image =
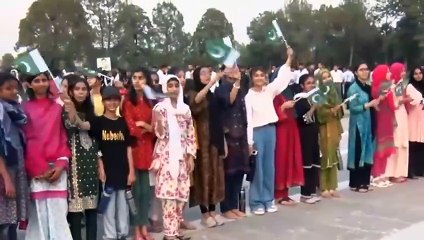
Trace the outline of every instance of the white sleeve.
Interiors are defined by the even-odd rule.
[[[406,94],[410,96],[412,99],[413,100],[409,103],[412,105],[416,105],[420,104],[423,99],[423,97],[421,93],[415,89],[415,87],[410,84],[409,83],[406,90]]]
[[[277,76],[274,80],[274,81],[269,84],[266,89],[272,93],[273,97],[277,96],[279,94],[286,89],[292,78],[292,73],[290,67],[291,66],[284,65],[279,68],[279,70]]]
[[[254,144],[253,137],[253,111],[251,103],[249,99],[249,95],[246,95],[245,100],[246,113],[247,125],[247,137],[248,143],[250,146]]]

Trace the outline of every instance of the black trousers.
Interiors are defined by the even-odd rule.
[[[359,131],[360,130],[356,129],[356,133],[355,150],[355,167],[354,169],[350,169],[349,184],[350,188],[360,189],[358,188],[368,189],[368,188],[370,184],[371,172],[372,166],[368,164],[364,164],[364,166],[360,168],[359,164],[361,156],[362,148],[362,144]]]
[[[85,216],[86,232],[86,238],[84,239],[97,239],[97,210],[95,209],[89,209],[91,210],[87,210],[83,213],[81,212],[75,213],[69,212],[68,215],[68,221],[70,225],[71,235],[72,233],[73,240],[82,240],[82,228],[81,223],[83,216]]]
[[[210,204],[209,206],[201,205],[199,205],[202,215],[203,214],[211,212],[214,212],[216,209],[216,205],[214,204]]]
[[[409,158],[408,173],[408,177],[420,176],[424,176],[424,143],[418,142],[409,142]]]
[[[310,168],[304,168],[304,179],[305,183],[304,184],[301,188],[301,196],[308,197],[309,197],[314,194],[316,194],[317,189],[319,186],[319,180],[320,168],[313,166]]]
[[[238,209],[239,198],[239,194],[242,186],[244,174],[242,173],[236,173],[232,174],[226,173],[225,176],[225,200],[220,203],[220,207],[222,214],[231,210]]]
[[[0,240],[17,240],[17,225],[15,224],[3,224],[5,225],[0,225]]]

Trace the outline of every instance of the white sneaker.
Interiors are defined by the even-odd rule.
[[[270,213],[274,213],[278,211],[278,207],[273,203],[271,206],[266,209],[266,212]]]
[[[253,210],[253,214],[258,215],[264,215],[265,213],[265,212],[264,208],[260,208],[256,209],[254,212]]]

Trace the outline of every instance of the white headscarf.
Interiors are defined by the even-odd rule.
[[[167,92],[167,84],[169,80],[173,79],[177,80],[180,84],[180,90],[178,96],[176,109],[172,106],[171,101],[169,97],[164,99],[161,103],[163,103],[164,104],[160,104],[167,109],[169,114],[169,112],[171,112],[175,114],[185,114],[190,110],[188,105],[184,103],[183,96],[183,88],[179,79],[176,75],[164,75],[163,80],[163,84],[161,85],[162,89],[162,91],[165,95]]]
[[[183,98],[183,89],[180,84],[180,89],[177,101],[177,105],[175,109],[171,104],[171,100],[169,97],[164,99],[163,101],[157,104],[155,108],[157,107],[166,109],[167,116],[166,121],[168,125],[169,141],[169,164],[167,167],[170,174],[172,178],[177,178],[179,174],[179,161],[184,160],[185,149],[182,148],[181,142],[182,130],[179,125],[177,118],[177,115],[182,115],[186,114],[190,111],[189,106],[184,103]],[[173,75],[166,75],[163,80],[164,80],[162,86],[163,93],[167,93],[167,84],[169,80],[174,79],[180,82],[177,76]]]

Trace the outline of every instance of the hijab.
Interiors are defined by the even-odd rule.
[[[424,98],[424,73],[423,69],[419,67],[415,67],[415,69],[414,67],[410,73],[410,77],[409,82],[415,89],[421,93]],[[414,73],[416,69],[420,69],[423,75],[423,79],[420,81],[415,80],[414,75]]]
[[[182,146],[182,130],[178,121],[177,115],[183,115],[187,114],[190,110],[188,106],[183,101],[183,87],[180,85],[177,103],[176,107],[172,106],[171,100],[169,97],[165,99],[156,106],[159,107],[163,107],[166,111],[166,122],[168,127],[169,141],[169,163],[167,166],[169,172],[172,178],[177,178],[179,174],[179,161],[183,159],[185,153]],[[164,79],[164,83],[162,86],[163,93],[167,93],[167,85],[169,81],[178,81],[180,84],[180,81],[178,77],[174,75],[166,75]]]
[[[401,63],[395,63],[391,65],[390,70],[392,74],[392,78],[393,78],[395,84],[396,84],[402,80],[402,72],[406,71],[405,70],[405,65]]]
[[[164,78],[164,84],[162,84],[162,91],[165,95],[167,92],[167,85],[169,81],[174,80],[178,81],[180,84],[176,108],[173,107],[171,103],[171,99],[168,97],[163,100],[161,105],[166,109],[168,113],[171,113],[175,115],[181,114],[185,114],[190,110],[187,104],[184,103],[184,99],[183,88],[181,85],[180,81],[177,76],[173,75],[166,75]]]
[[[377,120],[376,131],[377,148],[374,157],[376,161],[385,161],[390,155],[394,153],[396,149],[394,145],[394,131],[396,126],[395,111],[394,96],[393,91],[389,91],[386,95],[385,99],[381,100],[376,113]],[[387,75],[389,72],[389,67],[386,65],[378,65],[375,69],[373,73],[372,94],[374,98],[379,98],[381,94],[389,80],[387,80]]]
[[[331,77],[331,72],[327,69],[321,69],[318,75],[319,87],[321,92],[328,92],[326,96],[326,101],[325,105],[327,105],[331,107],[333,107],[342,103],[342,100],[339,95],[337,91],[337,89]],[[325,82],[325,84],[323,77],[324,73],[328,73],[328,74],[331,79],[329,82]]]
[[[202,67],[198,67],[194,70],[193,75],[194,87],[194,91],[198,93],[199,92],[208,84],[203,84],[200,77],[201,69],[207,67]],[[206,96],[206,99],[209,101],[211,101],[213,97],[213,93],[209,90]]]

